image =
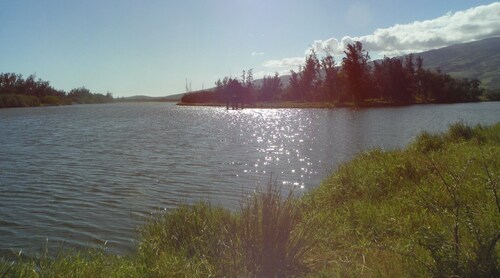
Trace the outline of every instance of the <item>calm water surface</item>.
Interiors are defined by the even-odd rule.
[[[492,124],[500,120],[500,102],[484,103],[443,105],[424,105],[395,108],[361,109],[356,111],[348,109],[252,109],[234,111],[217,108],[182,107],[166,103],[90,105],[0,110],[0,255],[8,256],[21,250],[25,253],[32,253],[46,247],[50,249],[96,247],[120,254],[131,252],[137,239],[137,228],[150,213],[162,209],[171,209],[183,202],[191,203],[200,200],[207,200],[233,209],[238,208],[241,200],[258,187],[264,186],[272,175],[285,189],[294,188],[300,193],[316,186],[342,162],[348,160],[358,153],[371,148],[395,149],[407,145],[420,131],[443,131],[452,122]]]

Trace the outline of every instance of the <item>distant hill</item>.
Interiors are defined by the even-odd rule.
[[[161,97],[153,97],[142,95],[135,95],[137,96],[124,97],[118,98],[115,100],[122,102],[120,101],[127,102],[141,102],[158,101],[162,101],[163,98]]]
[[[181,100],[181,99],[184,94],[185,93],[181,93],[179,94],[171,95],[164,97],[165,101],[173,102],[177,102]]]
[[[454,45],[434,50],[414,54],[414,55],[423,57],[424,67],[430,69],[435,69],[439,68],[443,72],[451,75],[455,77],[461,77],[476,78],[480,80],[483,87],[489,89],[500,89],[500,37],[496,37],[468,43]]]
[[[143,95],[139,95],[128,97],[119,98],[115,99],[118,101],[131,102],[179,102],[184,94],[177,94],[175,95],[171,95],[163,97],[152,97]]]

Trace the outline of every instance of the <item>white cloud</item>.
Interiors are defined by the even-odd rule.
[[[297,67],[303,64],[304,62],[304,57],[295,57],[291,58],[287,58],[275,60],[271,60],[264,62],[263,66],[269,68],[292,68]]]
[[[281,69],[283,70],[271,71],[260,71],[254,72],[254,79],[261,79],[265,76],[274,76],[277,72],[279,76],[290,75],[290,70],[288,69]]]
[[[333,38],[314,41],[311,47],[305,51],[305,55],[309,54],[312,49],[321,55],[325,50],[334,56],[336,61],[340,61],[347,44],[359,41],[363,43],[363,48],[369,51],[372,58],[387,56],[396,56],[411,53],[415,53],[459,43],[463,43],[491,37],[500,36],[500,1],[491,4],[460,11],[454,13],[450,12],[440,17],[434,19],[403,24],[397,24],[388,28],[382,28],[375,30],[373,34],[356,37],[345,36],[341,39]],[[263,66],[272,69],[279,69],[278,72],[282,72],[297,68],[304,63],[305,57],[294,57],[277,60],[271,60],[264,62]],[[359,11],[368,13],[367,8]]]
[[[419,52],[442,47],[458,43],[463,43],[482,39],[490,37],[500,36],[500,2],[496,2],[488,5],[480,6],[465,10],[452,13],[450,12],[440,17],[434,19],[422,21],[417,21],[407,24],[399,24],[386,28],[377,29],[373,34],[359,37],[352,37],[346,36],[339,40],[335,38],[324,40],[313,41],[312,47],[317,53],[327,50],[334,55],[342,54],[347,44],[355,41],[359,41],[363,43],[364,48],[371,52],[391,56],[404,54],[412,52]]]

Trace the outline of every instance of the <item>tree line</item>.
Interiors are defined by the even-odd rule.
[[[391,104],[436,103],[470,102],[477,101],[484,92],[478,79],[460,78],[454,78],[437,70],[423,69],[423,60],[420,56],[416,57],[412,54],[402,57],[389,58],[385,57],[381,60],[371,61],[369,53],[363,47],[361,42],[357,42],[347,45],[342,61],[339,65],[330,53],[321,58],[313,51],[305,57],[305,63],[297,71],[291,70],[288,85],[284,85],[278,73],[272,76],[265,76],[257,87],[253,81],[252,70],[244,71],[241,78],[226,77],[216,82],[214,89],[188,93],[181,99],[183,103],[212,103],[229,102],[235,99],[244,103],[285,101],[308,102],[326,102],[338,104],[386,103]]]
[[[45,105],[67,105],[75,103],[79,104],[100,103],[104,103],[114,101],[111,93],[104,94],[94,93],[90,92],[87,88],[83,87],[73,89],[68,93],[62,90],[54,89],[49,82],[38,78],[33,74],[24,79],[21,74],[9,73],[0,73],[0,108],[13,107],[29,107]]]

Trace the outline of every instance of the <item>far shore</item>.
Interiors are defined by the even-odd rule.
[[[272,109],[285,108],[352,108],[367,108],[390,107],[396,107],[413,105],[420,104],[447,104],[445,103],[425,102],[403,103],[396,103],[379,101],[365,102],[354,103],[354,102],[337,103],[325,102],[299,102],[285,101],[283,102],[259,102],[251,104],[244,104],[243,109],[248,108],[268,108]],[[180,106],[207,107],[226,107],[226,103],[190,103],[178,102],[177,105]],[[241,109],[241,107],[237,109]]]

